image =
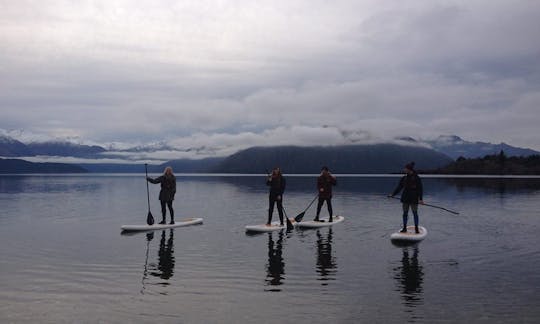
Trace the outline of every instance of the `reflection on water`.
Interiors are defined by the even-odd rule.
[[[154,236],[154,232],[150,232],[146,234],[146,239],[147,243],[146,246],[145,261],[143,275],[141,282],[142,283],[141,294],[144,294],[146,289],[146,282],[148,278],[148,266],[149,248],[150,242],[153,240]]]
[[[423,268],[419,261],[419,249],[418,244],[408,246],[402,246],[402,255],[401,264],[393,269],[394,273],[394,278],[397,282],[397,286],[403,300],[403,305],[407,308],[407,312],[410,313],[414,312],[416,307],[423,304],[423,287],[422,289],[424,275]]]
[[[285,263],[283,257],[283,231],[279,231],[277,240],[275,243],[272,237],[273,233],[268,233],[268,262],[266,266],[267,274],[266,281],[265,279],[267,285],[275,286],[279,286],[283,284]],[[281,289],[273,288],[267,291],[280,291]]]
[[[166,281],[173,277],[175,264],[174,249],[174,229],[170,229],[168,237],[165,230],[162,231],[159,246],[157,262],[148,263],[149,253],[149,246],[154,237],[154,232],[147,233],[146,236],[147,243],[146,250],[146,256],[143,275],[141,293],[144,294],[146,287],[146,283],[149,279],[149,275],[166,280],[158,285],[165,286],[170,284]]]
[[[332,238],[333,232],[331,227],[329,227],[326,237],[321,234],[321,230],[317,229],[316,233],[317,239],[317,257],[316,270],[320,277],[321,278],[317,279],[323,281],[322,285],[326,285],[329,284],[325,281],[331,280],[335,280],[334,277],[337,271],[337,264],[335,258],[332,254]]]

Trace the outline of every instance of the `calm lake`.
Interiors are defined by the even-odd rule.
[[[330,228],[247,235],[243,226],[266,222],[268,200],[264,176],[178,175],[178,190],[175,202],[176,218],[203,217],[203,225],[131,235],[121,234],[120,225],[144,223],[148,212],[145,175],[62,175],[0,176],[0,323],[59,323],[67,322],[102,323],[388,323],[408,322],[431,323],[538,323],[540,319],[540,178],[424,178],[424,202],[458,211],[458,215],[425,206],[420,207],[420,222],[430,232],[425,240],[414,246],[394,246],[388,237],[401,226],[400,201],[386,198],[398,182],[397,176],[339,176],[333,199],[334,213],[345,216],[345,221]],[[290,218],[305,209],[316,193],[314,176],[288,176],[284,204]],[[158,185],[150,185],[151,213],[159,220]],[[313,205],[304,218],[313,219],[315,210]]]

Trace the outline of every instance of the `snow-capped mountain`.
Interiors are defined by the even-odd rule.
[[[484,157],[486,155],[498,154],[502,149],[506,156],[528,156],[538,154],[540,154],[540,152],[531,149],[512,146],[505,143],[495,144],[484,142],[472,142],[464,140],[458,136],[454,135],[442,135],[433,140],[426,140],[424,141],[434,149],[449,156],[454,159],[461,157],[470,158]]]

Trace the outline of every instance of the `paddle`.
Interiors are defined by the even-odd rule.
[[[304,211],[297,215],[294,219],[296,222],[300,222],[303,218],[306,212],[311,206],[318,197],[318,195],[317,194]]]
[[[150,208],[149,191],[148,178],[147,165],[145,162],[145,170],[146,176],[145,181],[146,179],[147,193],[148,205],[147,224],[149,225],[153,225],[154,223],[154,219],[151,213]]]
[[[422,205],[426,206],[440,209],[451,213],[454,214],[458,215],[460,213],[458,212],[447,209],[446,208],[434,205],[424,203],[420,205]],[[396,199],[400,200],[400,198],[392,196],[387,196],[387,197]]]
[[[284,207],[283,206],[283,210],[286,221],[287,227],[287,231],[289,231],[293,229],[294,229],[294,227],[292,223],[289,219],[286,212]]]
[[[282,204],[282,208],[285,214],[285,215],[287,230],[292,230],[294,227],[292,223],[289,219],[286,214],[285,209]],[[270,176],[270,174],[268,170],[266,168],[266,172],[268,176],[269,178]],[[283,197],[280,198],[283,199]]]

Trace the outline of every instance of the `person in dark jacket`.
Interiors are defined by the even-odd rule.
[[[418,224],[419,226],[418,207],[418,203],[423,204],[423,188],[421,180],[414,168],[415,163],[411,162],[405,166],[404,171],[407,174],[401,178],[393,193],[389,195],[391,198],[403,190],[400,201],[402,202],[403,214],[403,228],[400,232],[407,232],[407,224],[409,207],[412,211],[414,216],[415,229],[416,233],[419,233]]]
[[[271,224],[274,206],[277,202],[277,206],[281,227],[284,223],[283,214],[283,194],[285,190],[286,185],[286,181],[281,172],[280,167],[273,168],[272,174],[268,176],[266,183],[270,188],[269,195],[269,205],[267,226],[270,226]]]
[[[321,209],[326,200],[329,216],[329,222],[333,222],[333,212],[331,200],[332,196],[332,187],[336,185],[337,183],[336,177],[331,174],[328,167],[324,166],[321,170],[321,173],[317,180],[317,187],[319,196],[317,208],[317,212],[314,221],[319,221],[319,217]]]
[[[174,217],[173,202],[176,191],[176,178],[171,167],[166,167],[163,175],[155,179],[147,176],[147,181],[156,184],[161,183],[161,188],[159,196],[159,199],[161,203],[162,221],[158,224],[166,224],[166,206],[168,207],[171,219],[170,224],[174,224]]]

